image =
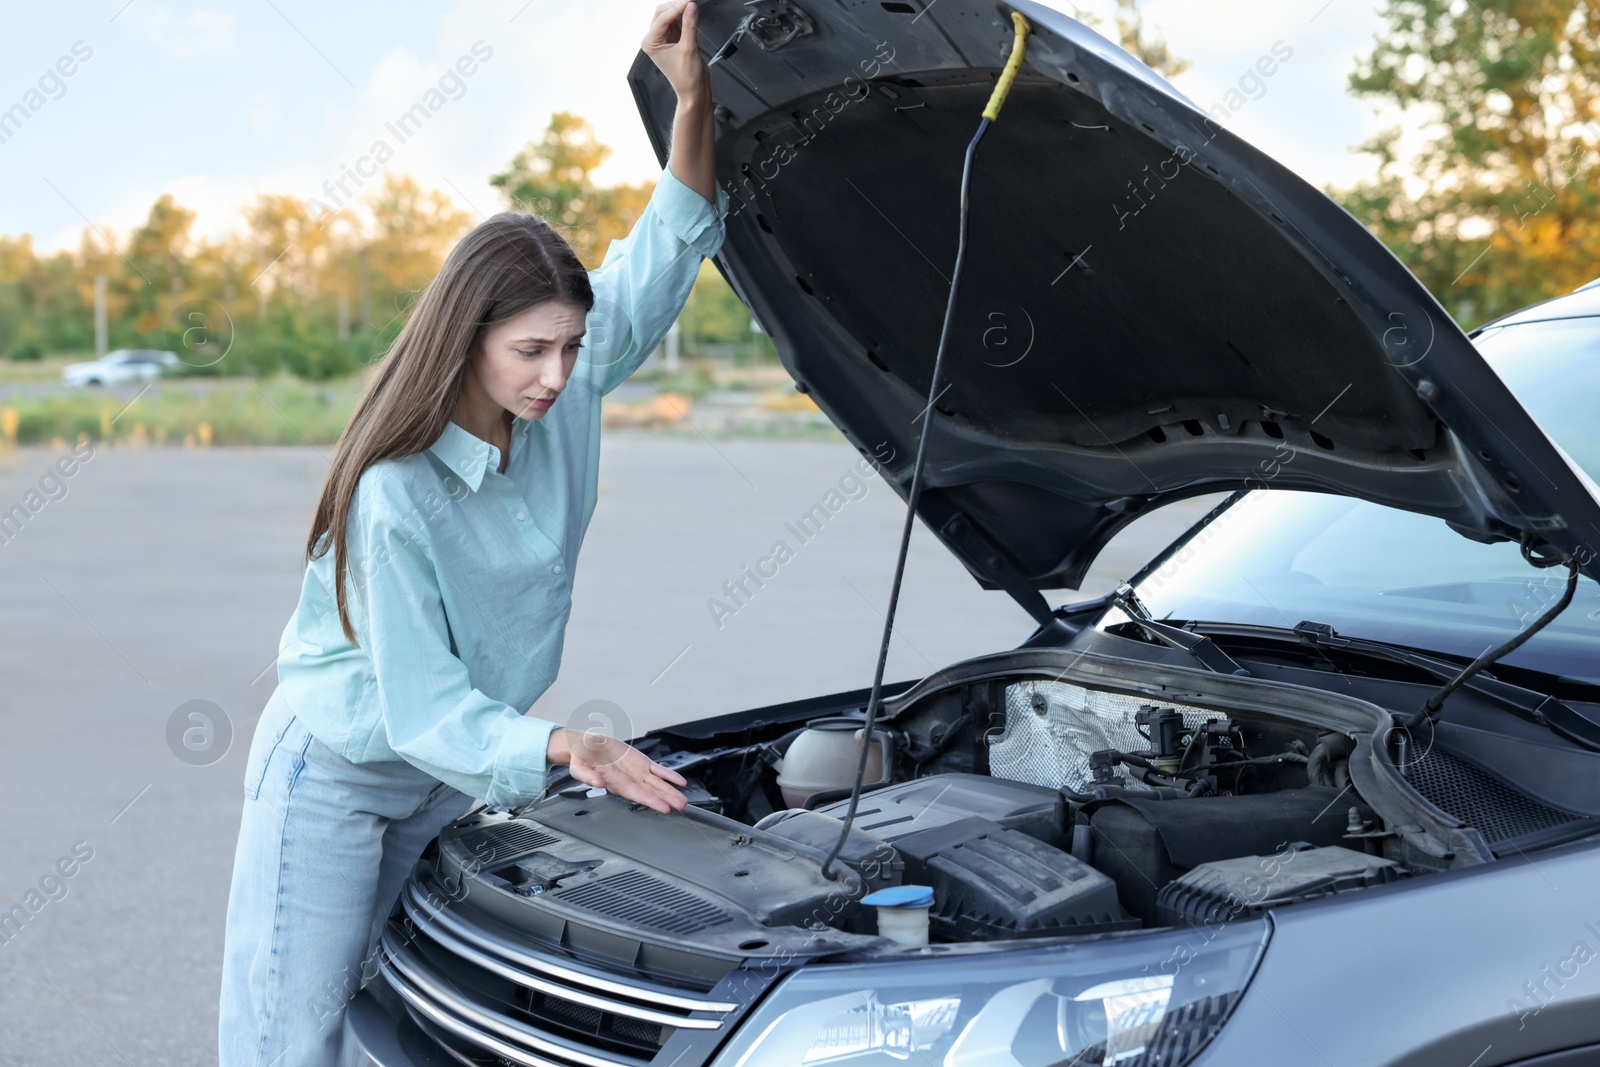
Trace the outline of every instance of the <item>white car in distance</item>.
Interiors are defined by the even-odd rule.
[[[144,380],[159,377],[165,372],[177,371],[181,364],[177,355],[169,351],[125,349],[117,349],[96,360],[69,364],[63,368],[62,375],[64,383],[71,386],[94,386],[120,382]]]

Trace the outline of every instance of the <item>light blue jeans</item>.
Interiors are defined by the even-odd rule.
[[[418,856],[440,829],[470,808],[471,798],[403,761],[355,764],[322,745],[305,728],[274,691],[256,727],[247,764],[244,808],[236,850],[226,921],[219,1019],[220,1066],[230,1067],[357,1067],[358,1053],[341,1048],[345,1005],[376,972],[375,944],[392,905]]]

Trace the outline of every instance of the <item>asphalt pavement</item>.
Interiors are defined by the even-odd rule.
[[[0,454],[0,512],[19,502],[36,508],[15,536],[0,537],[0,917],[22,904],[27,920],[0,927],[0,1065],[197,1065],[213,1063],[222,935],[245,760],[253,727],[273,687],[276,644],[298,596],[308,524],[327,466],[328,448],[100,449],[64,477],[54,449],[31,447]],[[580,558],[561,674],[533,713],[567,722],[587,700],[606,699],[621,709],[620,733],[637,733],[668,723],[870,685],[905,505],[876,477],[859,481],[858,454],[842,442],[730,440],[608,431],[604,440],[599,503]],[[983,590],[923,527],[914,533],[887,679],[913,678],[969,656],[1015,646],[1033,625],[1004,592]],[[1082,592],[1050,591],[1052,603],[1102,592],[1205,510],[1209,500],[1175,505],[1136,524],[1105,552]],[[783,539],[793,551],[772,576],[735,599],[726,590]],[[788,528],[834,490],[845,502],[802,544]]]

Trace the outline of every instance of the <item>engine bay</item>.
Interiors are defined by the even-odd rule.
[[[963,672],[892,697],[868,742],[858,708],[707,730],[697,737],[668,730],[640,739],[640,748],[689,779],[690,808],[665,815],[569,780],[524,809],[481,809],[440,834],[445,866],[494,886],[502,914],[513,900],[532,909],[515,919],[558,938],[625,938],[688,954],[832,956],[886,948],[871,893],[902,887],[927,887],[927,943],[950,945],[1089,936],[1215,922],[1492,858],[1465,832],[1420,807],[1373,738],[1384,715],[1321,710],[1300,686],[1281,710],[1268,705],[1163,687],[1104,685],[1031,671],[995,671],[970,660]],[[868,748],[866,785],[841,844],[851,783],[864,741]],[[1227,680],[1221,686],[1264,688],[1258,680]]]

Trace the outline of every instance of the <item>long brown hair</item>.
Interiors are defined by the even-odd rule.
[[[415,304],[340,437],[320,497],[306,547],[306,563],[327,552],[317,542],[332,530],[337,608],[343,632],[352,645],[358,644],[348,613],[344,578],[348,565],[346,525],[358,483],[365,470],[380,460],[408,456],[425,450],[437,440],[458,408],[470,364],[487,329],[549,299],[562,299],[591,311],[594,298],[587,271],[570,245],[554,228],[534,214],[508,210],[485,220],[461,238]]]

